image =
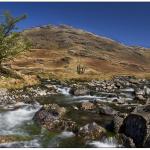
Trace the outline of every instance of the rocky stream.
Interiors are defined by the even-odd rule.
[[[69,81],[49,80],[41,79],[41,84],[36,86],[27,87],[17,90],[0,89],[0,147],[61,147],[129,147],[150,147],[150,80],[142,79],[136,79],[135,77],[127,76],[119,76],[109,80],[98,81],[94,80],[89,82],[73,81]]]

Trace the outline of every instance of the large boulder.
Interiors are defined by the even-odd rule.
[[[58,106],[60,105],[54,104],[49,104],[44,106],[37,112],[36,113],[33,119],[34,119],[34,121],[46,128],[50,131],[55,131],[53,130],[58,131],[68,130],[70,131],[77,132],[78,128],[75,122],[71,121],[70,119],[66,119],[63,117],[66,111],[67,110],[63,107]]]
[[[94,122],[92,123],[90,123],[82,127],[81,126],[78,132],[78,136],[81,137],[86,140],[93,140],[102,138],[105,134],[106,136],[106,130],[105,129]]]

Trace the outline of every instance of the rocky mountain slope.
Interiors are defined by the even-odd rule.
[[[80,29],[76,29],[72,27],[66,25],[62,25],[56,26],[48,25],[46,26],[36,27],[29,29],[23,31],[22,35],[32,42],[32,50],[26,53],[15,58],[13,62],[10,61],[11,67],[24,73],[39,73],[43,72],[52,74],[67,78],[74,77],[79,77],[76,72],[76,67],[78,63],[80,63],[86,66],[86,72],[82,77],[92,78],[101,77],[106,77],[114,75],[127,74],[141,76],[149,76],[150,70],[150,49],[139,47],[130,47],[122,44],[110,39],[100,36],[94,34]]]

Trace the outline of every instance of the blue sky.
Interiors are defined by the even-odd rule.
[[[28,18],[17,25],[22,29],[29,28],[33,26],[36,26],[48,24],[65,24],[69,25],[89,31],[99,35],[102,35],[128,45],[135,45],[147,47],[150,47],[150,3],[145,3],[117,2],[113,3],[107,2],[90,2],[92,3],[84,2],[85,3],[77,2],[45,2],[41,3],[33,2],[0,2],[0,14],[5,10],[9,10],[13,15],[17,16],[21,14],[27,14]]]

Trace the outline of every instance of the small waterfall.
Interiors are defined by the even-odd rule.
[[[134,96],[131,94],[135,91],[134,90],[133,88],[125,88],[127,89],[123,89],[121,90],[119,95],[115,94],[115,93],[99,92],[99,95],[90,95],[76,96],[72,96],[72,100],[74,100],[69,102],[68,100],[69,103],[75,102],[78,103],[85,102],[91,100],[95,100],[103,102],[110,102],[110,103],[114,100],[116,99],[123,98],[127,101],[129,101],[133,100]],[[60,85],[53,85],[57,90],[57,92],[65,96],[69,96],[69,95],[71,96],[69,92],[70,90],[70,88],[68,87],[64,87]]]
[[[62,94],[65,95],[71,95],[69,94],[70,88],[68,87],[57,87],[57,92]]]
[[[26,105],[14,110],[1,112],[0,115],[0,134],[3,135],[12,134],[14,133],[21,134],[21,133],[18,129],[21,125],[28,121],[30,121],[33,117],[35,113],[40,107],[38,104],[33,105],[35,106],[30,105]]]
[[[48,147],[52,147],[51,148],[55,147],[59,147],[59,144],[62,139],[70,138],[71,137],[76,136],[72,133],[74,132],[64,131],[62,132],[51,140],[50,141],[48,145]]]
[[[115,138],[111,137],[107,138],[102,141],[93,141],[87,144],[90,145],[91,145],[91,146],[96,148],[100,148],[104,147],[109,148],[118,147],[122,147],[118,144],[117,143],[117,142]]]
[[[82,102],[86,102],[90,100],[94,100],[104,102],[111,102],[114,100],[112,99],[117,99],[117,97],[108,98],[107,96],[100,96],[92,95],[94,96],[89,95],[85,95],[83,96],[73,96],[74,101],[73,102],[81,103]]]
[[[121,89],[121,91],[126,92],[134,92],[134,89],[132,88],[124,88],[126,89]]]
[[[75,136],[74,135],[74,133],[72,132],[66,131],[64,131],[58,136],[62,138],[67,138]]]

